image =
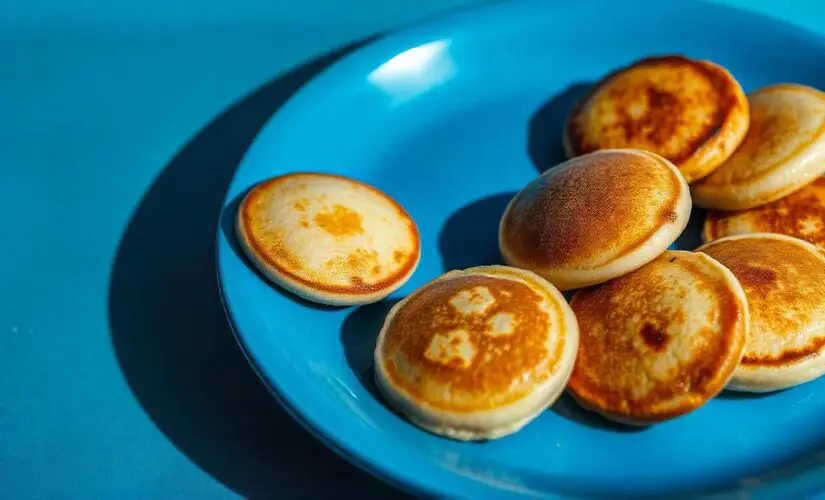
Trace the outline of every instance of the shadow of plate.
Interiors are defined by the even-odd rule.
[[[225,194],[239,162],[258,132],[277,109],[310,78],[364,42],[359,42],[308,63],[273,80],[246,97],[209,123],[178,152],[145,194],[120,240],[109,289],[108,312],[112,340],[120,367],[136,399],[165,436],[196,465],[244,498],[343,498],[356,491],[360,497],[385,498],[403,495],[345,462],[309,435],[282,409],[253,372],[236,343],[223,312],[215,270],[215,238]]]

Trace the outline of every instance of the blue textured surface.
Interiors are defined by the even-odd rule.
[[[339,45],[449,7],[479,3],[472,0],[244,0],[114,1],[0,0],[0,228],[5,238],[0,246],[0,469],[0,498],[308,498],[377,498],[395,493],[330,453],[289,418],[262,387],[237,348],[221,310],[214,272],[214,244],[219,208],[239,159],[264,122],[300,84],[319,70],[324,62],[283,73]],[[735,2],[817,29],[825,20],[825,5],[818,2],[739,1]],[[478,473],[478,467],[450,454],[443,458],[466,474]],[[331,345],[338,345],[338,330],[329,331]],[[431,246],[429,260],[441,258]]]

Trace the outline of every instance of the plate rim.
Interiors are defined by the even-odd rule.
[[[470,491],[494,493],[498,496],[522,498],[522,494],[504,489],[481,486],[479,482],[437,467],[427,467],[427,474],[416,475],[406,468],[393,466],[391,461],[381,460],[389,455],[367,452],[352,443],[346,442],[329,427],[324,425],[306,411],[280,386],[275,377],[270,376],[250,348],[237,324],[227,293],[222,262],[223,255],[235,253],[222,240],[222,224],[218,223],[216,234],[216,249],[215,266],[221,303],[233,336],[252,369],[267,389],[291,417],[325,446],[352,464],[376,478],[415,496],[442,497],[463,497]],[[453,29],[462,22],[463,17],[478,15],[480,11],[504,9],[517,5],[519,9],[530,4],[547,4],[538,0],[489,0],[484,3],[453,8],[403,25],[388,32],[366,37],[362,43],[316,74],[296,91],[263,125],[236,168],[223,201],[219,220],[223,220],[227,210],[232,208],[231,192],[239,173],[267,128],[283,114],[282,110],[293,107],[308,99],[326,81],[337,74],[348,75],[347,66],[375,56],[382,50],[397,53],[426,42],[420,38],[432,37],[437,28]],[[796,489],[808,491],[825,491],[825,477],[818,477],[817,470],[823,470],[825,460],[807,464],[809,457],[801,457],[759,475],[757,483],[732,485],[698,491],[696,495],[710,497],[746,492],[775,495],[789,494]],[[734,12],[767,22],[779,28],[796,30],[797,35],[817,41],[825,48],[825,35],[786,20],[761,12],[706,0],[675,0],[668,3],[668,8],[675,9],[682,5],[697,5],[722,12]],[[568,497],[560,492],[539,492],[542,498],[559,498]],[[432,481],[431,473],[440,476],[444,481]],[[777,476],[763,481],[762,476]],[[556,0],[565,3],[571,0]],[[820,454],[825,458],[825,450]]]

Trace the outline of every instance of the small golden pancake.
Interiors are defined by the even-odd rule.
[[[255,186],[242,201],[237,218],[236,229],[242,247],[256,266],[275,283],[308,300],[331,305],[365,304],[382,299],[404,284],[416,269],[420,255],[419,233],[416,225],[404,209],[383,192],[355,180],[330,174],[308,173],[293,173],[271,179]]]
[[[709,255],[731,270],[743,287],[749,302],[750,320],[750,336],[741,362],[728,386],[730,389],[754,392],[764,392],[781,389],[807,382],[825,373],[825,258],[812,244],[784,235],[764,233],[726,237],[704,245],[698,250]]]
[[[674,165],[657,155],[639,150],[602,150],[572,159],[548,171],[525,187],[509,204],[501,220],[499,232],[499,246],[505,262],[513,266],[533,271],[563,290],[587,286],[603,282],[638,268],[661,254],[682,232],[687,224],[692,207],[688,185]]]
[[[450,272],[422,287],[395,306],[390,312],[379,336],[375,352],[376,384],[387,402],[414,424],[433,433],[459,440],[495,439],[517,431],[554,403],[564,388],[571,372],[578,345],[578,331],[574,315],[560,292],[549,283],[530,272],[504,266],[488,266]]]
[[[577,104],[567,122],[563,139],[567,154],[571,157],[601,149],[620,148],[637,148],[657,153],[677,165],[689,183],[707,175],[724,162],[742,141],[748,129],[749,116],[747,100],[739,84],[729,72],[715,63],[673,55],[645,59],[614,72],[596,84],[588,95]]]
[[[570,392],[584,408],[597,412],[610,419],[632,425],[647,425],[680,416],[698,408],[721,391],[732,375],[741,357],[748,335],[748,305],[743,289],[730,271],[705,254],[680,251],[668,251],[652,262],[633,272],[604,284],[578,291],[570,303],[580,326],[580,351],[569,385]]]
[[[722,210],[743,210],[760,206],[779,199],[812,182],[825,171],[825,93],[802,85],[782,84],[763,88],[749,95],[751,121],[747,136],[736,152],[720,167],[707,177],[691,186],[695,204],[701,207]]]
[[[702,235],[703,240],[707,242],[727,236],[755,233],[777,233],[796,237],[814,244],[821,251],[825,251],[825,178],[819,177],[812,183],[777,201],[755,208],[738,212],[709,211],[706,218]]]

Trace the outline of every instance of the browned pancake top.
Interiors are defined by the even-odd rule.
[[[775,366],[788,365],[820,352],[825,346],[825,259],[816,250],[793,239],[776,236],[753,235],[721,240],[703,246],[701,250],[716,259],[731,270],[743,286],[749,301],[751,322],[751,337],[742,360],[744,366]]]
[[[825,251],[825,178],[820,177],[813,183],[777,201],[752,209],[734,212],[712,211],[708,212],[704,228],[704,239],[708,241],[732,235],[763,232],[784,234],[802,239],[816,245],[821,251]]]
[[[665,225],[676,223],[678,202],[683,195],[679,174],[652,155],[640,152],[617,152],[602,152],[575,158],[549,171],[529,184],[512,202],[502,222],[502,240],[514,257],[523,262],[546,267],[586,268],[604,265],[624,256],[644,243]]]
[[[668,251],[657,259],[634,272],[601,285],[581,290],[574,296],[571,305],[577,317],[580,330],[580,351],[569,386],[578,400],[604,413],[644,422],[655,422],[691,411],[722,390],[735,368],[747,337],[746,306],[740,292],[732,288],[730,278],[718,264],[703,256],[688,252]]]
[[[422,403],[456,412],[464,412],[495,408],[524,397],[533,388],[547,379],[556,369],[562,354],[566,328],[558,303],[551,301],[539,285],[490,276],[468,274],[435,281],[411,296],[398,310],[385,328],[383,349],[381,355],[387,376],[392,384]]]
[[[591,93],[580,102],[569,120],[567,133],[572,153],[576,155],[607,148],[636,148],[655,152],[678,165],[690,158],[713,137],[722,132],[731,114],[743,107],[744,96],[735,80],[722,68],[714,64],[673,55],[645,59],[611,74],[595,85]]]

